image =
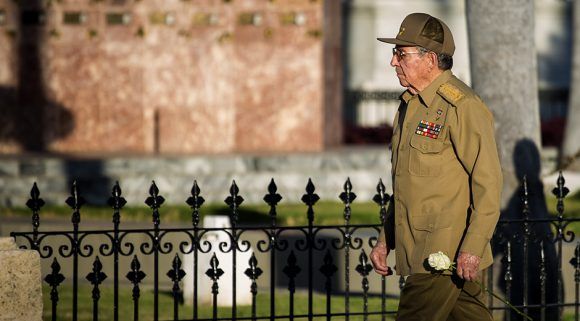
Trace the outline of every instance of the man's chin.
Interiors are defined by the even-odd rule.
[[[409,83],[403,78],[398,74],[397,73],[397,77],[401,86],[404,87],[408,87],[409,85]]]

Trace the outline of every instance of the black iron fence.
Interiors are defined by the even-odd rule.
[[[351,225],[351,205],[356,196],[348,179],[339,197],[344,205],[343,214],[344,224],[333,226],[315,225],[315,204],[320,200],[310,179],[301,200],[306,206],[307,226],[277,226],[277,207],[282,198],[273,179],[263,200],[269,205],[270,224],[259,226],[240,226],[239,221],[240,206],[244,200],[234,181],[224,202],[228,205],[231,226],[226,228],[200,227],[200,212],[204,201],[196,181],[186,202],[191,209],[191,226],[176,228],[162,228],[160,210],[164,200],[154,182],[150,187],[146,203],[152,211],[152,229],[121,228],[121,211],[126,202],[117,182],[107,203],[112,207],[112,230],[80,230],[81,210],[84,202],[74,182],[66,204],[72,208],[72,231],[40,231],[40,212],[44,202],[36,185],[32,188],[27,206],[32,210],[32,232],[11,233],[22,247],[39,251],[41,259],[52,260],[51,270],[43,279],[50,288],[51,320],[71,319],[79,321],[79,283],[86,279],[92,287],[92,320],[99,320],[99,305],[104,280],[112,284],[112,320],[139,320],[139,303],[144,280],[151,279],[153,294],[153,314],[150,318],[156,321],[160,319],[160,284],[170,283],[173,320],[292,320],[296,319],[321,320],[382,320],[393,319],[396,310],[387,308],[387,299],[397,295],[387,291],[387,280],[403,287],[404,279],[385,278],[374,274],[366,252],[375,244],[390,198],[380,180],[373,200],[377,205],[377,224]],[[564,246],[574,241],[575,234],[567,228],[580,219],[564,217],[564,199],[568,193],[561,175],[553,192],[558,199],[558,216],[537,217],[531,214],[528,184],[524,179],[520,216],[516,218],[503,218],[498,225],[493,244],[498,255],[504,253],[499,274],[491,269],[487,279],[488,288],[502,292],[515,305],[538,320],[562,319],[566,312],[571,319],[579,320],[580,245],[576,246],[573,258],[564,257]],[[241,267],[249,283],[251,308],[247,314],[238,313],[240,295],[238,271]],[[231,314],[218,314],[219,294],[226,286],[231,292]],[[517,319],[503,303],[494,300],[490,293],[490,307],[494,310],[505,310],[505,320]],[[132,302],[120,302],[119,287],[129,283],[132,288]],[[63,303],[58,294],[66,280],[72,284],[71,300]],[[574,284],[564,284],[563,264],[571,264],[574,272]],[[307,308],[297,310],[295,296],[299,289],[307,294]],[[201,296],[210,297],[211,313],[201,317],[202,303]],[[193,296],[184,299],[182,286],[187,273],[191,273],[187,286],[191,286]],[[132,304],[133,315],[119,315],[119,305]],[[180,315],[180,306],[184,300],[193,307],[190,315]],[[564,299],[564,286],[575,286],[575,298]],[[211,242],[208,237],[212,232],[226,235],[226,241]],[[71,270],[68,280],[61,272],[61,261],[66,261]],[[59,315],[58,304],[70,305],[70,313],[65,316]],[[276,297],[287,296],[288,304],[280,308]],[[225,267],[216,254],[230,256],[230,261]],[[252,254],[247,262],[238,262],[241,253]],[[209,265],[201,266],[200,256],[210,256]],[[190,259],[192,264],[186,273],[183,266],[184,259]],[[258,313],[259,304],[268,305],[267,313]],[[267,302],[256,300],[260,292],[267,294]],[[219,281],[228,273],[232,275],[227,285]],[[86,276],[80,273],[90,263],[93,267]],[[112,271],[112,282],[105,272],[107,268]],[[340,295],[339,305],[330,297]],[[211,286],[200,285],[203,277]],[[130,258],[130,263],[122,264],[123,258]],[[371,307],[371,299],[380,303]]]

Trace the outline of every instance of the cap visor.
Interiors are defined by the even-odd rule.
[[[392,44],[404,46],[416,46],[417,44],[411,42],[405,41],[399,39],[393,38],[377,38],[379,41]]]

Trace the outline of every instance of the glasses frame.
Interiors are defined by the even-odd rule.
[[[392,49],[392,53],[393,57],[395,57],[399,60],[403,60],[407,55],[418,54],[422,54],[424,53],[419,51],[411,52],[406,52],[400,49],[400,48],[395,47],[393,48]]]

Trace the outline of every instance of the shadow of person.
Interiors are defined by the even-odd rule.
[[[527,293],[527,305],[538,305],[542,303],[542,293],[544,293],[545,304],[558,303],[558,287],[557,282],[559,277],[557,269],[558,260],[551,230],[550,223],[541,222],[529,223],[527,231],[523,223],[519,222],[507,223],[498,226],[494,242],[495,254],[506,256],[505,245],[509,240],[511,244],[511,268],[512,282],[505,281],[504,277],[507,271],[507,265],[505,260],[502,266],[499,284],[503,291],[511,290],[511,294],[508,300],[514,305],[518,306],[524,304],[524,293]],[[524,191],[524,180],[527,185],[528,219],[549,219],[544,193],[543,184],[540,178],[541,162],[538,149],[533,141],[524,138],[517,143],[513,154],[513,158],[516,174],[520,182],[520,187],[510,199],[506,207],[501,214],[501,220],[520,220],[526,217],[523,197]],[[558,320],[558,308],[552,307],[545,309],[546,316],[545,320]],[[528,308],[528,315],[534,320],[540,320],[542,312],[540,308]],[[511,320],[523,320],[523,317],[511,310]],[[545,287],[542,286],[541,278],[545,275]],[[542,266],[541,251],[542,247],[544,257]]]

